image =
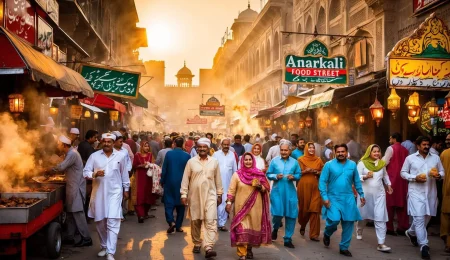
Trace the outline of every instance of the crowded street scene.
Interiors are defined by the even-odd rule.
[[[0,231],[0,260],[85,259],[128,260],[263,259],[267,260],[290,259],[450,259],[450,0],[107,0],[0,0]]]

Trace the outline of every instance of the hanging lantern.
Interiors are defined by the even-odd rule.
[[[20,113],[24,112],[24,99],[23,95],[19,94],[12,94],[8,96],[9,100],[9,108],[11,113]]]
[[[80,105],[72,105],[71,108],[70,114],[72,119],[80,119],[82,115],[82,113],[83,107]]]
[[[362,125],[365,123],[365,117],[364,113],[360,110],[358,110],[358,111],[355,115],[355,120],[357,124],[361,126]]]
[[[288,129],[290,129],[290,130],[294,128],[294,121],[291,119],[290,118],[287,124]]]
[[[328,127],[328,123],[329,115],[327,113],[323,113],[320,117],[319,115],[319,128],[324,129]]]
[[[415,124],[420,117],[419,116],[413,117],[408,116],[408,118],[410,122],[410,124]]]
[[[89,110],[86,110],[84,114],[85,119],[86,118],[90,118],[91,116],[91,114]]]
[[[98,119],[98,114],[96,113],[94,113],[94,118],[95,120]]]
[[[110,119],[113,121],[118,121],[119,113],[118,111],[111,110],[109,111]]]
[[[419,96],[417,92],[414,92],[413,94],[409,96],[408,103],[407,101],[406,105],[408,109],[408,116],[409,118],[413,118],[418,117],[420,111]],[[410,120],[411,122],[411,119]]]
[[[302,118],[300,118],[299,123],[299,127],[300,129],[304,129],[305,128],[305,124],[306,124],[304,119]]]
[[[418,117],[418,116],[420,112],[420,107],[415,107],[411,109],[408,109],[408,117]]]
[[[273,124],[276,126],[277,125],[277,121],[275,120],[274,119]]]
[[[310,116],[307,116],[306,120],[305,121],[305,126],[309,128],[312,126],[313,120]]]
[[[57,115],[59,110],[58,107],[55,107],[53,106],[49,108],[49,111],[50,115]]]
[[[427,108],[429,113],[430,117],[437,117],[438,115],[439,106],[438,105],[436,102],[435,98],[432,98],[430,103]]]
[[[369,107],[373,120],[376,121],[378,127],[380,122],[383,118],[384,110],[384,108],[378,100],[377,98],[376,98],[374,103]]]
[[[265,124],[266,126],[270,126],[271,125],[271,121],[272,120],[269,119],[265,120]]]
[[[392,88],[390,96],[387,98],[388,104],[388,110],[390,110],[394,119],[396,118],[396,113],[400,108],[400,100],[401,100],[400,96],[398,96],[394,88]]]
[[[337,125],[339,122],[339,116],[336,114],[332,114],[330,120],[331,124],[333,125]]]
[[[285,124],[283,124],[281,128],[284,132],[287,128]]]

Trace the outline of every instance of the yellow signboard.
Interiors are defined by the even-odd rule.
[[[399,86],[408,86],[445,88],[450,87],[450,59],[422,59],[400,58],[389,58],[389,84],[394,87]]]
[[[450,88],[450,32],[444,22],[433,14],[425,20],[413,34],[399,41],[388,55],[389,60],[388,65],[388,80],[391,87],[420,87],[443,88]]]

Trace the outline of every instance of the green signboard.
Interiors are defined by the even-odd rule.
[[[316,84],[347,85],[348,78],[347,63],[345,56],[340,55],[331,57],[328,57],[329,51],[325,44],[317,40],[314,40],[307,45],[304,50],[304,56],[288,55],[285,57],[284,72],[284,82],[289,83]]]
[[[133,99],[138,97],[140,82],[140,73],[120,70],[103,67],[98,67],[90,65],[83,65],[81,74],[86,80],[93,90],[95,92],[109,95],[122,97],[129,98]]]

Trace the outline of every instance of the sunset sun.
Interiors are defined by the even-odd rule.
[[[147,29],[148,36],[149,48],[153,48],[156,51],[167,51],[173,48],[174,46],[175,38],[173,33],[173,29],[167,24],[163,23],[159,22],[161,23],[155,23],[148,26]]]

